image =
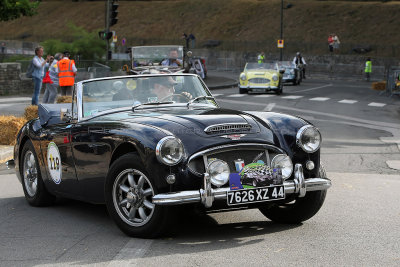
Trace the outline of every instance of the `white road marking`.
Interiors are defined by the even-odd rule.
[[[316,98],[312,98],[308,100],[315,101],[326,101],[330,99],[331,98],[321,97],[314,97]]]
[[[304,92],[309,91],[315,90],[327,87],[333,86],[333,84],[326,84],[328,85],[318,86],[320,87],[315,87],[307,89],[296,91],[292,91],[292,93]]]
[[[302,96],[298,96],[293,95],[289,96],[285,96],[281,97],[283,99],[298,99],[304,97]]]
[[[274,108],[276,104],[275,103],[271,103],[267,105],[263,110],[264,111],[270,111]]]
[[[261,98],[275,97],[274,96],[276,95],[271,95],[264,94],[260,95],[254,95],[254,97]]]
[[[226,97],[237,97],[235,98],[239,97],[243,97],[246,95],[244,94],[232,94],[234,95],[229,95]]]
[[[212,94],[213,97],[215,97],[223,95],[224,94]]]
[[[354,100],[351,100],[343,99],[345,100],[338,101],[338,103],[349,104],[353,104],[359,101]]]
[[[138,259],[142,258],[147,252],[153,242],[153,240],[146,239],[130,238],[130,239],[127,243],[119,252],[114,258],[114,259],[109,262],[108,266],[138,266]]]
[[[378,107],[382,107],[386,105],[387,104],[381,103],[372,102],[367,105],[369,106]]]

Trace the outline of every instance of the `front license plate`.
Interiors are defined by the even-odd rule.
[[[251,203],[270,201],[277,200],[286,198],[285,197],[284,185],[280,185],[276,186],[272,186],[247,189],[231,191],[227,192],[227,205],[235,205]]]

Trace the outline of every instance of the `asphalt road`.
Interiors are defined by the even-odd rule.
[[[399,146],[400,142],[400,100],[398,96],[390,98],[371,90],[368,83],[315,80],[307,80],[300,86],[285,86],[283,96],[267,95],[237,95],[238,88],[222,89],[213,91],[222,107],[235,108],[243,110],[268,110],[302,116],[312,122],[321,130],[323,137],[322,158],[333,185],[329,191],[323,207],[316,216],[300,225],[286,225],[273,223],[256,210],[228,212],[202,216],[185,212],[179,216],[175,233],[161,239],[147,240],[126,237],[117,228],[108,216],[104,206],[64,200],[51,207],[41,208],[30,207],[24,199],[21,186],[12,172],[0,169],[0,266],[62,266],[66,265],[117,266],[135,265],[140,266],[286,266],[400,266],[400,170],[388,167],[400,160]]]

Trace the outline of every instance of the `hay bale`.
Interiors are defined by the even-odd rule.
[[[38,106],[36,105],[30,105],[25,108],[24,117],[27,121],[34,119],[38,117]]]
[[[372,89],[374,90],[381,91],[386,90],[386,81],[383,81],[379,82],[373,82],[372,85]]]
[[[72,96],[59,96],[57,99],[56,103],[72,103]]]
[[[14,145],[16,140],[16,136],[18,132],[26,122],[26,119],[22,117],[8,116],[0,116],[0,128],[2,129],[2,133],[0,136],[0,145]]]

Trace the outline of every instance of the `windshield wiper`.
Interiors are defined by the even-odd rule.
[[[204,96],[199,96],[191,100],[190,100],[187,104],[188,109],[190,105],[194,103],[194,102],[200,100],[200,99],[204,99],[208,100],[206,99],[214,100],[215,102],[215,98],[211,96],[206,96],[202,95]]]
[[[132,106],[132,111],[135,111],[136,108],[142,106],[157,105],[167,104],[171,104],[175,102],[173,101],[165,101],[163,102],[154,102],[139,104]]]

